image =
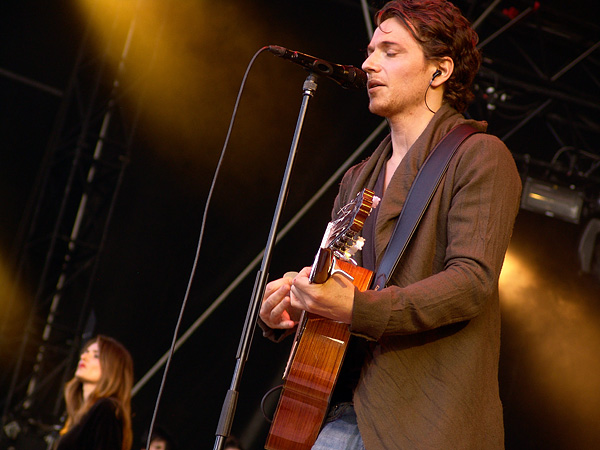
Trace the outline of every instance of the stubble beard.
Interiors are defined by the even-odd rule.
[[[401,102],[397,100],[395,101],[388,99],[383,101],[371,98],[369,104],[369,110],[371,113],[385,118],[389,118],[394,115],[402,111],[403,107]]]
[[[420,108],[425,107],[422,94],[415,92],[408,92],[398,93],[398,95],[388,95],[377,97],[378,96],[371,97],[369,103],[369,111],[374,114],[391,120],[392,117],[399,117],[412,114]]]

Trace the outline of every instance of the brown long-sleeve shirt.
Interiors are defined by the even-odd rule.
[[[367,450],[390,449],[499,449],[504,447],[502,409],[498,389],[498,364],[500,344],[500,313],[498,297],[498,279],[519,205],[521,183],[511,154],[501,140],[486,134],[475,134],[460,147],[391,280],[391,286],[379,291],[355,292],[351,333],[373,340],[373,351],[364,366],[354,397],[359,426]],[[441,138],[456,125],[465,121],[484,131],[486,123],[466,120],[450,107],[444,106],[434,117],[399,165],[378,208],[375,245],[377,261],[381,260],[411,184],[430,151]],[[388,136],[369,159],[349,170],[342,181],[334,212],[350,201],[364,187],[371,188],[392,149]]]

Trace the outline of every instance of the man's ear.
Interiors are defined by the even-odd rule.
[[[451,57],[443,57],[437,62],[435,71],[432,75],[431,87],[438,87],[448,80],[452,74],[454,69],[454,63]]]

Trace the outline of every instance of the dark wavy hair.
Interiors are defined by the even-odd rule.
[[[379,11],[376,16],[376,22],[377,26],[389,18],[398,18],[421,46],[427,60],[435,61],[447,56],[454,60],[454,71],[446,83],[446,88],[444,94],[444,100],[461,113],[465,111],[468,105],[474,98],[471,88],[475,76],[479,69],[481,61],[481,54],[477,48],[478,36],[471,27],[469,21],[463,16],[458,8],[446,0],[395,0],[387,3]]]

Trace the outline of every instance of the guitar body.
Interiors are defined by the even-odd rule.
[[[332,393],[340,371],[350,336],[347,324],[330,320],[313,314],[307,313],[304,319],[304,324],[299,337],[297,336],[292,360],[287,369],[287,374],[274,418],[270,429],[265,448],[269,450],[309,450],[314,443],[324,420]],[[372,272],[348,262],[337,260],[336,266],[353,277],[353,283],[359,290],[364,291],[369,287],[373,276]]]

